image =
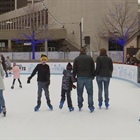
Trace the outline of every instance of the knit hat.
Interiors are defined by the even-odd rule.
[[[42,54],[40,60],[41,61],[46,60],[44,61],[48,61],[48,59],[46,55]]]
[[[66,67],[68,71],[69,70],[72,70],[72,66],[70,62],[69,62]]]

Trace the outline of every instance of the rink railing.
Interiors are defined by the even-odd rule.
[[[139,85],[138,82],[138,66],[129,65],[123,64],[113,64],[113,69],[114,67],[113,74],[113,78],[115,78],[128,81],[134,84]],[[59,74],[61,75],[63,71],[66,67],[67,63],[65,62],[49,62],[48,65],[50,66],[50,70],[51,74]],[[20,67],[21,71],[21,74],[31,74],[31,73],[35,67],[38,63],[18,63],[16,64]]]

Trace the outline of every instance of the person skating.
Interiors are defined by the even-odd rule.
[[[107,56],[107,50],[105,48],[101,48],[100,51],[100,55],[97,57],[96,62],[96,69],[94,75],[95,77],[96,75],[96,79],[98,87],[98,100],[99,104],[98,104],[101,109],[103,99],[103,95],[102,94],[104,88],[104,100],[106,108],[108,108],[109,104],[109,90],[110,78],[112,77],[113,67],[113,63],[111,58]]]
[[[28,77],[27,83],[30,83],[30,81],[35,74],[37,73],[38,90],[37,95],[38,93],[37,98],[37,104],[34,109],[34,111],[36,111],[40,108],[41,104],[42,90],[42,88],[45,92],[45,95],[48,107],[52,110],[53,110],[53,106],[51,104],[49,92],[50,78],[50,68],[48,64],[45,63],[49,60],[48,59],[46,55],[41,55],[40,61],[42,62],[36,66],[31,75],[31,76]]]
[[[80,55],[74,59],[73,68],[73,74],[75,79],[77,76],[77,90],[78,102],[79,112],[82,109],[83,105],[84,98],[83,97],[83,90],[85,86],[87,92],[88,98],[88,107],[91,113],[92,112],[94,111],[93,93],[93,81],[95,68],[94,61],[92,57],[86,54],[86,49],[85,47],[81,47],[80,50]]]
[[[5,100],[3,96],[3,90],[5,90],[5,88],[3,80],[4,76],[4,72],[2,64],[2,62],[0,59],[0,113],[3,112],[3,115],[6,116],[6,111]]]
[[[1,57],[3,69],[5,72],[6,76],[4,77],[8,77],[8,73],[6,67],[5,60],[5,56],[4,58],[3,54],[1,54]]]
[[[72,71],[72,67],[71,63],[68,63],[66,67],[66,70],[63,71],[62,83],[61,90],[61,98],[59,107],[61,110],[65,101],[66,95],[67,97],[67,102],[69,110],[69,111],[73,111],[74,109],[73,104],[72,106],[71,93],[72,88],[76,88],[76,87],[73,83],[75,82],[74,79],[73,75],[71,71]]]
[[[16,80],[17,79],[19,83],[19,87],[22,88],[22,84],[20,80],[20,70],[19,66],[17,66],[16,62],[13,62],[13,67],[11,71],[13,72],[13,82],[11,88],[12,89],[14,89],[14,85]]]

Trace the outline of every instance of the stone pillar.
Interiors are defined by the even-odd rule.
[[[45,51],[48,56],[48,41],[46,39],[45,44]]]
[[[11,44],[12,46],[11,41],[9,38],[8,43],[8,51],[10,52],[12,48]]]
[[[15,10],[17,10],[17,0],[15,0]]]

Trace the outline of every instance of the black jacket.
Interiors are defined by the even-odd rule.
[[[45,64],[46,65],[40,64],[38,64],[33,71],[30,77],[30,80],[37,72],[37,81],[45,82],[49,82],[50,80],[50,70],[49,65]]]
[[[73,65],[73,74],[75,79],[76,75],[78,77],[92,77],[94,76],[95,68],[94,61],[92,57],[85,54],[80,54],[79,56],[75,58]]]
[[[97,75],[103,77],[112,77],[113,67],[113,63],[111,58],[106,55],[101,55],[97,57],[96,62],[96,68],[94,76],[95,75],[96,76]]]
[[[63,71],[62,84],[62,89],[71,91],[72,90],[72,86],[74,82],[74,78],[73,75],[70,70],[65,70]]]

